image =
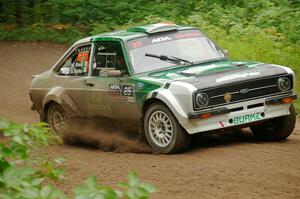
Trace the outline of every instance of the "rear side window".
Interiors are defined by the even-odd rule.
[[[91,49],[91,45],[90,44],[86,45],[80,46],[74,49],[66,58],[63,62],[61,66],[58,71],[59,76],[60,75],[77,76],[87,76],[90,67],[89,66],[89,61]]]

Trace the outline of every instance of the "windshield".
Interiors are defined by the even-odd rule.
[[[224,53],[210,40],[203,34],[197,30],[184,30],[176,32],[159,34],[153,35],[128,41],[128,46],[131,59],[134,69],[135,73],[149,72],[151,71],[163,69],[173,66],[180,65],[173,62],[167,62],[160,59],[156,59],[152,56],[145,56],[145,54],[152,54],[160,56],[171,56],[182,59],[187,60],[194,63],[217,59],[225,58]]]

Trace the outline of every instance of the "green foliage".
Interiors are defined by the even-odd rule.
[[[130,199],[147,199],[151,193],[155,193],[156,189],[152,184],[146,183],[141,182],[136,172],[132,171],[128,176],[128,182],[120,182],[116,185],[122,188],[124,192],[112,188],[107,186],[103,186],[99,184],[97,178],[94,176],[90,177],[86,180],[84,185],[79,186],[74,189],[74,195],[75,195],[74,199],[92,199],[96,198],[111,199],[123,198]]]
[[[121,191],[108,186],[104,186],[99,184],[97,178],[94,176],[90,177],[86,180],[84,185],[77,186],[74,190],[74,199],[92,199],[96,198],[111,199],[123,198],[130,199],[147,199],[151,193],[155,193],[156,189],[152,184],[146,183],[141,182],[136,172],[132,171],[129,175],[128,178],[128,182],[121,182],[117,183],[117,186],[121,187],[123,190],[123,192]]]
[[[65,198],[65,194],[49,185],[44,185],[43,181],[49,177],[47,173],[57,173],[58,167],[53,167],[46,172],[45,171],[34,168],[37,163],[35,159],[32,159],[31,154],[40,147],[61,142],[60,138],[50,133],[49,129],[45,123],[40,123],[31,125],[14,123],[7,120],[1,119],[0,122],[0,131],[6,138],[3,143],[0,143],[0,198],[9,199],[40,198],[38,199],[55,198]]]
[[[13,166],[18,162],[28,160],[29,156],[30,149],[36,149],[41,146],[44,146],[50,144],[61,143],[61,139],[58,137],[50,133],[46,123],[39,123],[31,125],[14,123],[4,119],[0,119],[0,131],[5,137],[9,137],[10,139],[8,143],[0,143],[0,172],[3,172],[6,167]]]
[[[121,193],[115,190],[110,187],[102,186],[98,184],[98,181],[96,177],[94,176],[92,177],[90,177],[86,180],[84,185],[79,186],[74,189],[75,196],[74,199],[92,199],[96,198],[111,199],[116,199],[120,197],[121,197]]]
[[[4,119],[0,119],[0,135],[3,134],[5,138],[0,138],[0,198],[7,199],[67,199],[67,195],[50,183],[55,182],[56,186],[62,180],[63,172],[61,165],[66,159],[61,158],[50,160],[42,156],[38,151],[39,148],[50,144],[57,144],[61,143],[61,139],[55,135],[51,133],[45,123],[31,124],[33,125],[14,123]],[[89,177],[84,184],[79,186],[74,189],[73,194],[73,199],[116,199],[120,198],[133,199],[145,199],[156,190],[153,185],[141,182],[136,173],[131,171],[128,178],[128,182],[118,183],[123,191],[118,190],[108,186],[100,185],[96,177]]]
[[[54,29],[50,27],[46,27],[45,24],[35,24],[33,25],[15,29],[8,31],[4,29],[6,28],[0,27],[0,40],[9,40],[30,41],[44,41],[62,43],[68,43],[66,42],[72,43],[82,37],[83,33],[79,32],[78,30],[74,28],[60,29]]]
[[[144,198],[148,198],[149,194],[155,192],[156,188],[151,184],[147,183],[141,183],[136,172],[131,172],[128,177],[128,182],[121,182],[117,184],[118,186],[123,188],[124,190],[125,188],[125,198],[128,199],[135,198],[139,198],[143,199]]]

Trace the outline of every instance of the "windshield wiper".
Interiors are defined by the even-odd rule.
[[[183,59],[173,56],[161,55],[157,55],[146,53],[145,52],[145,56],[151,57],[159,59],[163,61],[172,62],[178,64],[182,64],[182,62],[185,64],[192,64],[194,63],[188,60],[184,59]]]
[[[195,62],[195,64],[200,64],[212,62],[217,61],[225,60],[229,59],[225,57],[222,57],[218,58],[214,58],[206,60],[198,61]]]

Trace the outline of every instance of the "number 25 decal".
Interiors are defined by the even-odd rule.
[[[124,85],[126,86],[123,86],[122,90],[122,94],[125,96],[133,96],[133,94],[132,87],[130,86]]]

